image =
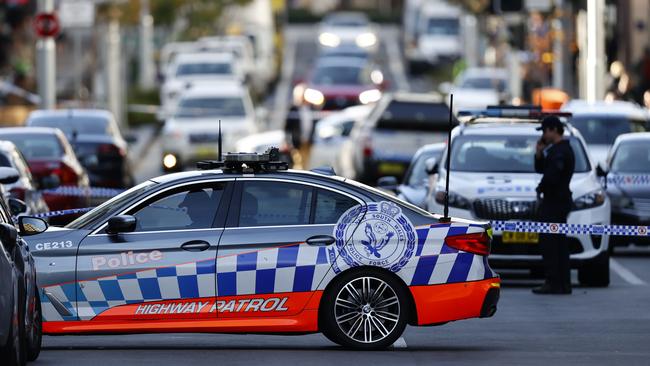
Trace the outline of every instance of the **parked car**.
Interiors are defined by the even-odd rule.
[[[21,127],[19,128],[6,128],[0,129],[0,140],[7,140],[13,142],[26,159],[31,173],[38,183],[39,187],[47,189],[62,186],[63,190],[43,192],[44,199],[50,210],[59,210],[90,207],[90,198],[87,193],[90,187],[88,175],[76,157],[72,147],[61,130],[55,128],[39,127]],[[67,223],[78,214],[50,218],[50,223],[58,225]]]
[[[607,193],[611,201],[612,213],[612,223],[620,225],[650,226],[650,132],[630,133],[619,135],[615,140],[607,161]],[[631,243],[649,245],[650,241],[647,237],[640,237],[612,236],[610,240],[611,247],[618,245],[626,245]]]
[[[349,138],[343,145],[340,156],[341,175],[370,184],[375,184],[378,178],[384,176],[395,176],[399,181],[403,177],[414,155],[419,148],[427,144],[446,141],[448,132],[450,115],[449,108],[439,95],[433,94],[396,93],[385,95],[375,106],[368,118],[354,127]]]
[[[508,73],[507,69],[482,67],[474,67],[464,70],[456,79],[453,85],[449,83],[442,83],[439,88],[440,92],[444,94],[454,93],[454,112],[466,109],[484,109],[488,106],[492,105],[496,105],[509,102],[510,96],[508,85]]]
[[[26,125],[32,127],[46,127],[57,128],[64,132],[78,159],[87,171],[91,185],[97,187],[126,188],[134,185],[134,179],[128,152],[128,145],[121,133],[113,114],[107,110],[95,109],[69,109],[65,110],[40,110],[32,112],[27,120]]]
[[[563,106],[562,110],[572,113],[571,124],[577,128],[585,138],[589,154],[595,164],[605,166],[607,155],[615,140],[618,136],[625,133],[646,131],[648,119],[648,115],[645,109],[634,103],[623,101],[597,101],[591,104],[584,100],[572,100]]]
[[[11,214],[4,196],[4,188],[0,187],[0,220],[0,359],[3,365],[22,365],[27,361],[32,361],[38,358],[41,349],[42,331],[42,315],[39,290],[37,286],[36,269],[34,260],[26,243],[21,237],[43,232],[47,229],[47,225],[43,220],[29,217],[22,217],[18,218],[19,233],[14,226]],[[11,184],[19,180],[19,174],[14,168],[0,167],[0,184]]]
[[[280,160],[286,162],[291,168],[293,165],[293,159],[291,151],[291,147],[287,140],[287,133],[283,130],[271,130],[262,132],[249,135],[237,141],[234,151],[239,152],[253,152],[261,154],[266,152],[270,148],[279,148]]]
[[[19,174],[19,178],[16,182],[4,185],[6,198],[13,198],[18,199],[24,202],[26,207],[23,213],[28,215],[48,212],[49,210],[42,193],[39,189],[44,187],[39,187],[32,175],[27,162],[22,154],[12,142],[8,141],[0,141],[0,167],[7,167],[14,168]],[[14,212],[14,208],[10,206],[11,215],[18,215]],[[56,188],[54,187],[45,187],[48,188]]]

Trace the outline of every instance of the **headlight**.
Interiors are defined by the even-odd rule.
[[[596,207],[602,205],[605,201],[606,196],[603,190],[598,190],[593,192],[586,194],[574,200],[574,205],[573,210],[581,210]]]
[[[320,105],[324,104],[325,99],[323,93],[317,90],[309,88],[307,88],[304,93],[303,97],[305,101],[316,106],[320,106]]]
[[[331,126],[325,126],[319,129],[318,130],[318,135],[320,139],[325,140],[329,139],[333,137],[337,134],[337,131],[335,127]]]
[[[163,158],[163,165],[168,169],[174,168],[177,164],[177,159],[175,155],[171,154],[165,154]]]
[[[363,33],[356,37],[356,45],[362,48],[368,48],[374,46],[377,42],[377,37],[372,33]]]
[[[452,207],[469,210],[470,208],[470,204],[469,200],[458,194],[449,191],[449,206]],[[445,193],[444,191],[438,191],[435,195],[435,199],[438,204],[444,205],[444,201]]]
[[[376,102],[380,99],[382,95],[381,91],[380,91],[376,89],[370,89],[360,93],[359,97],[359,101],[363,104],[367,104]]]
[[[339,46],[340,42],[340,37],[334,34],[328,32],[324,32],[319,35],[319,43],[324,46],[329,47],[335,47]]]

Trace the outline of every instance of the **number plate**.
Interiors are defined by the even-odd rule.
[[[378,170],[380,174],[394,175],[400,175],[404,173],[405,167],[403,164],[397,163],[380,163],[378,167]]]
[[[503,232],[502,239],[503,244],[539,244],[539,233],[512,232]]]
[[[196,151],[196,156],[199,158],[210,158],[215,157],[218,155],[216,149],[215,149],[211,147],[198,147]]]

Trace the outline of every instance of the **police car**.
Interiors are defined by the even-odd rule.
[[[545,113],[537,109],[517,108],[500,106],[481,111],[467,112],[469,119],[452,131],[452,137],[449,203],[451,216],[470,219],[489,220],[537,221],[537,205],[536,188],[542,176],[534,171],[534,157],[536,141],[541,137],[540,132],[535,130]],[[574,224],[606,225],[610,223],[610,201],[600,183],[595,164],[590,161],[585,148],[585,143],[578,130],[569,125],[565,130],[565,136],[570,142],[575,155],[575,169],[570,186],[574,202],[567,223]],[[609,284],[609,236],[568,233],[567,237],[570,247],[572,268],[578,268],[579,283],[586,285],[605,286]],[[538,245],[539,235],[535,233],[516,233],[495,231],[490,263],[499,267],[521,267],[533,269],[542,265],[540,250]],[[426,208],[432,212],[442,212],[446,179],[445,163],[439,165],[439,175]],[[568,118],[570,114],[565,113],[563,118]],[[446,153],[441,161],[446,162]]]
[[[286,170],[286,164],[277,160],[277,148],[262,154],[228,154],[223,161],[203,162],[200,170],[167,175],[149,180],[119,195],[63,228],[50,228],[45,233],[27,237],[37,265],[44,320],[43,331],[47,334],[194,332],[261,333],[305,333],[320,332],[341,345],[362,349],[386,348],[397,340],[407,325],[430,325],[468,318],[493,316],[499,296],[500,279],[487,263],[492,232],[488,224],[458,219],[445,220],[369,187],[327,173]]]

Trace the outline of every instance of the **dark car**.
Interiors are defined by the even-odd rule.
[[[32,127],[45,127],[58,128],[63,131],[73,147],[78,159],[86,169],[92,186],[100,187],[125,188],[133,185],[133,178],[128,156],[128,147],[111,112],[97,109],[68,109],[66,110],[40,110],[32,112],[27,119],[26,125]]]
[[[27,162],[23,155],[13,143],[9,141],[0,141],[0,167],[10,167],[17,170],[19,174],[19,178],[15,183],[5,184],[6,198],[15,198],[24,202],[26,206],[24,214],[29,214],[46,213],[49,209],[39,188],[56,188],[54,187],[40,187],[32,175]],[[11,214],[16,215],[13,208],[10,202]]]
[[[13,142],[21,152],[27,161],[30,170],[40,187],[49,188],[60,185],[64,190],[59,192],[45,191],[43,195],[50,210],[59,210],[89,207],[90,199],[88,194],[89,184],[88,175],[80,163],[65,136],[60,130],[55,128],[35,127],[23,128],[6,128],[0,129],[0,140],[7,140]],[[52,217],[50,222],[54,224],[66,224],[71,218],[67,216]]]
[[[36,282],[36,270],[34,260],[25,241],[19,236],[14,224],[5,199],[0,196],[0,240],[2,244],[0,248],[0,359],[3,365],[22,365],[28,360],[35,360],[40,353],[42,333],[42,316],[40,299]],[[42,232],[47,229],[47,225],[42,219],[23,217],[18,220],[21,228],[21,235],[29,235]],[[10,184],[18,180],[18,173],[14,168],[0,167],[0,184]]]
[[[302,94],[301,102],[313,109],[326,111],[343,109],[353,105],[374,103],[379,100],[387,85],[382,72],[373,64],[362,58],[356,57],[326,57],[318,60],[306,81],[296,86],[294,93]]]

